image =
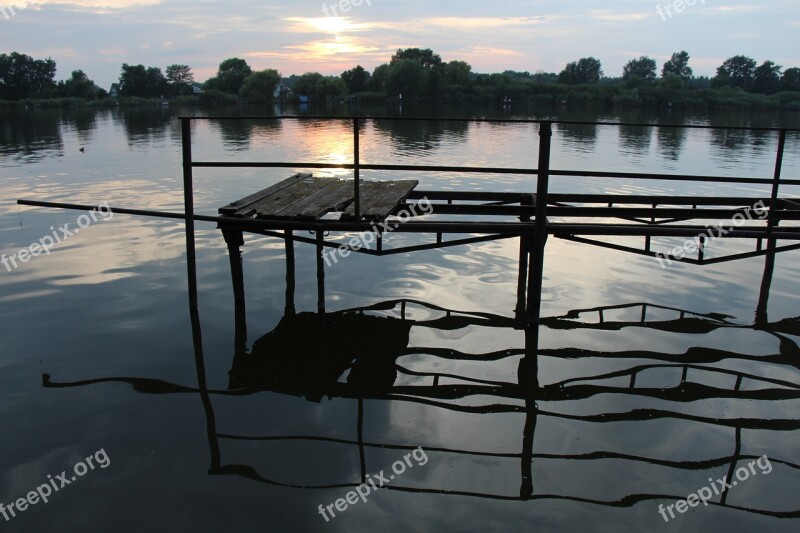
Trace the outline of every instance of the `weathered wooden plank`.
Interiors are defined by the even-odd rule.
[[[363,181],[360,186],[361,192],[360,208],[362,217],[370,219],[383,219],[390,215],[400,203],[404,202],[410,193],[419,183],[415,180],[400,180],[396,181]],[[352,219],[355,215],[355,206],[353,202],[345,211],[343,217]]]
[[[263,198],[286,188],[303,179],[312,177],[312,173],[298,173],[276,184],[238,200],[220,208],[218,212],[224,216],[246,217],[252,214],[253,210],[249,208],[255,203]]]
[[[291,218],[310,219],[316,220],[330,211],[336,211],[353,199],[353,182],[344,180],[332,179],[328,185],[312,194],[276,213],[275,216],[282,218],[287,217]]]
[[[270,195],[258,201],[251,206],[258,217],[274,217],[279,212],[311,195],[317,191],[331,184],[329,179],[321,178],[307,177],[298,181],[289,186]]]

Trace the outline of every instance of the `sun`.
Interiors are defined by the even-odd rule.
[[[312,18],[306,19],[306,22],[317,30],[327,33],[338,34],[346,32],[355,29],[355,25],[348,21],[347,18],[341,17],[321,17],[319,18]]]

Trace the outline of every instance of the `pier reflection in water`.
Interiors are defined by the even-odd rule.
[[[632,328],[680,338],[687,348],[683,353],[666,353],[656,350],[615,351],[573,346],[539,347],[536,333],[522,318],[447,309],[428,302],[400,299],[334,312],[295,312],[294,254],[287,253],[286,313],[275,328],[249,343],[244,298],[236,298],[234,351],[227,390],[208,390],[200,322],[197,311],[191,311],[199,388],[192,388],[146,378],[110,377],[63,383],[44,375],[45,387],[73,387],[105,382],[126,382],[145,394],[198,394],[206,416],[211,475],[236,476],[272,485],[312,490],[355,487],[386,465],[387,452],[402,454],[422,446],[430,456],[451,467],[424,470],[392,483],[386,490],[505,500],[561,500],[612,507],[629,507],[648,502],[655,506],[675,502],[720,478],[735,479],[735,471],[766,455],[775,472],[762,471],[732,491],[723,491],[708,501],[709,511],[723,507],[771,517],[800,517],[800,505],[786,494],[785,486],[800,470],[787,444],[800,426],[795,414],[800,396],[799,346],[800,317],[769,322],[766,312],[773,261],[768,255],[755,323],[743,325],[722,314],[704,314],[641,303],[578,310],[542,320],[541,329],[578,333],[623,335]],[[344,402],[356,411],[349,437],[324,434],[327,426],[308,427],[306,435],[287,435],[265,429],[236,433],[220,430],[214,404],[224,398],[241,399],[265,394],[302,397],[311,411],[331,402]],[[519,445],[512,450],[483,445],[484,438],[439,445],[433,431],[429,441],[395,441],[397,431],[380,438],[381,420],[373,420],[368,405],[393,404],[417,405],[428,424],[447,413],[504,420],[498,427],[515,427]],[[343,446],[356,465],[351,477],[318,483],[313,472],[282,469],[282,456],[268,452],[275,442]],[[758,336],[766,351],[761,356],[708,346],[717,332]],[[486,338],[519,339],[519,343],[494,350],[469,350],[470,346],[484,347]],[[426,347],[424,330],[434,330],[453,341]],[[768,482],[771,476],[784,480],[783,484]]]

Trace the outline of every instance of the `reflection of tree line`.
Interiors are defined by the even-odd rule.
[[[15,154],[29,158],[39,153],[63,150],[63,134],[70,130],[75,131],[82,146],[90,144],[97,127],[98,113],[109,113],[122,126],[130,146],[144,145],[180,137],[175,110],[143,107],[139,108],[121,108],[111,111],[96,111],[91,109],[18,111],[14,110],[0,113],[0,144],[5,154]],[[411,121],[373,120],[374,130],[384,137],[398,154],[408,151],[415,153],[438,150],[450,144],[464,142],[473,123],[462,121]],[[687,130],[676,127],[618,126],[618,147],[629,154],[642,155],[648,154],[654,135],[660,155],[669,160],[676,161],[687,140]],[[235,150],[246,150],[255,138],[264,137],[277,140],[285,130],[280,120],[258,119],[254,120],[221,120],[211,122],[212,127],[219,132],[226,147]],[[708,141],[714,154],[724,157],[733,149],[747,149],[759,154],[768,152],[775,136],[769,131],[709,130]],[[556,124],[556,133],[570,149],[587,152],[594,151],[601,128],[609,129],[614,127],[591,124],[564,124]],[[643,110],[627,110],[611,118],[595,111],[574,115],[567,111],[556,119],[587,121],[617,121],[625,123],[648,123],[654,116]],[[298,122],[298,130],[313,140],[314,135],[330,127],[330,122],[307,119]],[[722,122],[734,126],[748,126],[753,122],[735,114]],[[696,117],[676,113],[674,124],[697,122]],[[351,122],[343,118],[342,131],[349,134]],[[670,115],[660,119],[672,123]],[[367,124],[362,123],[362,133]]]

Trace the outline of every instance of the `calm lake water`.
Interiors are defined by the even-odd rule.
[[[187,293],[183,222],[103,213],[96,221],[45,253],[13,268],[0,267],[0,502],[18,512],[0,518],[1,531],[797,531],[800,513],[800,362],[800,274],[797,251],[777,254],[768,302],[761,293],[764,257],[707,266],[677,264],[663,270],[654,259],[552,238],[546,248],[538,380],[543,392],[531,410],[516,383],[526,335],[513,327],[519,247],[515,239],[388,257],[351,256],[326,270],[327,302],[333,326],[323,328],[306,313],[316,311],[316,278],[313,246],[296,245],[295,319],[286,319],[286,266],[283,240],[247,234],[244,254],[248,364],[234,366],[237,334],[227,248],[214,224],[197,224],[200,325],[209,394],[200,394]],[[183,209],[179,116],[190,109],[113,109],[0,113],[0,251],[9,257],[65,224],[75,229],[81,212],[16,206],[17,198],[173,211]],[[556,125],[551,166],[560,169],[772,177],[777,140],[774,133],[648,127]],[[362,163],[536,167],[539,126],[477,123],[365,121],[362,133]],[[195,121],[193,150],[197,160],[243,161],[272,160],[345,163],[352,159],[352,130],[348,121],[266,121]],[[522,109],[404,109],[405,116],[543,118],[800,128],[800,115],[721,113],[711,115],[563,112],[545,115]],[[763,186],[553,177],[551,191],[627,194],[770,195]],[[203,214],[289,176],[291,169],[198,169],[195,174],[195,211]],[[422,189],[477,191],[535,191],[532,177],[410,173]],[[747,477],[727,492],[666,521],[658,511],[743,468]],[[335,506],[368,475],[396,476],[343,511]],[[800,179],[800,135],[788,135],[783,177]],[[364,394],[320,395],[329,381],[363,385]],[[715,243],[707,257],[750,250],[752,243]],[[37,488],[53,494],[23,511],[15,502]],[[389,237],[391,246],[422,242],[419,236],[396,234]],[[399,115],[400,109],[352,109],[357,114]],[[428,400],[416,401],[410,387],[428,386]],[[682,239],[653,239],[654,247],[674,247]],[[394,173],[364,172],[364,179],[398,178]],[[368,399],[395,386],[391,399]],[[608,241],[639,246],[642,240],[618,238]],[[798,198],[800,191],[787,187],[780,194]],[[347,114],[352,110],[336,107],[323,114]],[[346,311],[370,307],[362,316]]]

